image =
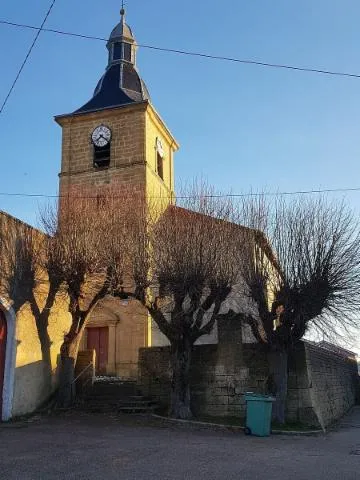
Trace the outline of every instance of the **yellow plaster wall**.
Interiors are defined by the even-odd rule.
[[[71,321],[68,312],[68,304],[65,296],[59,294],[50,313],[48,331],[52,344],[50,352],[51,356],[51,386],[47,381],[48,377],[42,357],[40,342],[38,335],[35,319],[28,302],[23,305],[16,314],[15,325],[15,338],[9,340],[15,343],[15,368],[13,381],[14,385],[12,405],[12,416],[16,416],[31,412],[44,402],[57,385],[57,374],[58,358],[64,334],[69,329]],[[10,271],[12,263],[9,259],[14,253],[17,240],[22,234],[31,233],[36,242],[41,240],[43,233],[25,224],[19,220],[3,212],[0,212],[0,226],[3,243],[0,241],[0,257],[1,261],[0,276],[0,296],[4,298],[9,305],[13,304],[14,299],[10,297],[10,293],[7,288],[6,271]],[[37,303],[41,310],[44,306],[48,290],[48,284],[46,274],[38,271],[36,276],[38,284],[34,292]]]
[[[31,412],[44,402],[52,391],[58,386],[58,371],[60,348],[63,341],[64,334],[69,330],[71,322],[70,316],[67,311],[67,303],[65,298],[59,295],[50,315],[48,331],[52,344],[50,352],[51,356],[51,368],[52,372],[51,391],[49,392],[47,383],[46,370],[42,357],[40,342],[38,336],[35,320],[28,303],[24,305],[18,313],[16,320],[16,357],[14,387],[12,415],[16,416]],[[37,296],[39,303],[44,299],[44,295],[41,291]]]
[[[146,112],[146,180],[147,189],[146,193],[148,197],[155,197],[156,199],[163,198],[167,204],[173,201],[174,195],[174,153],[178,148],[178,144],[166,127],[159,116],[150,104]],[[163,181],[156,172],[157,168],[156,164],[157,158],[156,141],[158,137],[160,139],[164,150],[163,169]]]
[[[126,305],[122,306],[122,310],[120,322],[116,325],[116,372],[118,376],[125,378],[137,378],[138,370],[138,361],[139,349],[145,347],[147,343],[146,335],[147,321],[147,315],[144,308],[136,300],[132,300]]]

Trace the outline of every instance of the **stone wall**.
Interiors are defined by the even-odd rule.
[[[268,374],[267,353],[259,344],[242,344],[222,338],[218,345],[199,345],[194,348],[191,376],[192,406],[194,415],[227,416],[245,417],[245,405],[243,393],[247,391],[266,393],[266,385]],[[289,376],[287,414],[287,422],[300,422],[307,425],[325,427],[344,414],[356,402],[356,387],[358,380],[356,363],[343,358],[307,343],[303,342],[298,345],[289,358]],[[144,393],[153,396],[165,406],[169,401],[171,371],[170,366],[170,347],[155,347],[140,350],[140,371],[139,382]]]
[[[62,126],[62,155],[60,179],[60,196],[91,190],[91,195],[95,196],[100,193],[102,187],[110,185],[124,189],[130,187],[150,197],[154,196],[166,199],[165,207],[174,195],[174,171],[173,158],[178,146],[176,141],[158,114],[148,102],[134,104],[78,115],[68,115],[56,117],[56,121]],[[112,135],[109,167],[101,168],[94,168],[94,149],[91,139],[92,132],[100,124],[105,124],[111,129]],[[156,140],[160,139],[164,150],[164,156],[163,179],[158,175],[156,161]]]
[[[146,108],[145,104],[132,106],[75,116],[56,118],[63,128],[61,173],[60,178],[60,194],[65,195],[69,188],[78,190],[84,187],[95,187],[111,183],[128,185],[132,184],[139,185],[145,183],[145,153],[144,149],[145,137],[145,117],[144,112]],[[93,146],[91,140],[91,135],[94,129],[101,123],[105,123],[112,130],[111,157],[110,167],[105,169],[93,169]]]
[[[245,404],[243,395],[244,391],[256,391],[263,392],[267,376],[266,357],[265,352],[258,349],[253,345],[244,345],[243,352],[244,362],[231,368],[224,359],[218,345],[198,345],[194,347],[191,373],[192,408],[194,415],[229,416],[243,417],[245,413]],[[144,394],[154,397],[163,405],[168,405],[170,396],[170,380],[171,376],[170,361],[170,347],[153,347],[140,350],[139,363],[139,382]]]
[[[353,406],[357,399],[357,390],[359,380],[356,361],[352,359],[348,359],[336,354],[306,343],[305,348],[309,388],[309,392],[312,406],[321,426],[327,426],[335,419],[340,417]]]

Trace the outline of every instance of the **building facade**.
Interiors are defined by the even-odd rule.
[[[64,337],[71,325],[71,318],[68,312],[68,300],[64,294],[58,293],[53,301],[49,302],[50,294],[49,282],[46,274],[38,265],[33,280],[29,275],[25,253],[20,244],[30,238],[40,242],[44,234],[15,218],[0,211],[0,420],[5,421],[32,412],[50,397],[58,385],[59,355]],[[48,306],[48,310],[41,322],[40,315]],[[27,274],[22,277],[21,270]]]

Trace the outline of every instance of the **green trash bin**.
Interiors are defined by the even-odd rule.
[[[270,396],[249,392],[245,393],[246,407],[246,422],[245,433],[249,435],[261,436],[262,437],[271,435],[272,404],[276,399]]]

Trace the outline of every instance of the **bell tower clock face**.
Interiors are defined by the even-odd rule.
[[[110,143],[112,134],[110,128],[104,125],[99,125],[99,126],[95,128],[91,135],[91,139],[93,144],[97,147],[98,147],[102,148],[106,146]]]

